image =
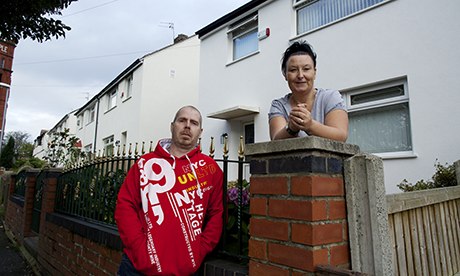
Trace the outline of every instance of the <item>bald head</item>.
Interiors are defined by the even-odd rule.
[[[199,114],[199,119],[200,127],[202,127],[202,117],[200,111],[195,107],[191,105],[187,105],[180,108],[176,113],[172,123],[176,122],[179,117],[179,116],[184,109],[191,109],[195,111]]]

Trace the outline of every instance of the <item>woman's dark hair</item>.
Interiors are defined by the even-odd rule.
[[[313,50],[311,45],[305,41],[296,41],[287,48],[284,53],[281,62],[281,68],[283,75],[285,74],[286,70],[286,64],[289,58],[290,57],[294,55],[308,55],[312,58],[315,69],[316,67],[316,54]]]

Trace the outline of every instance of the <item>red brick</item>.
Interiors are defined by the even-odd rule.
[[[262,198],[252,197],[250,200],[250,214],[253,215],[259,215],[266,216],[267,214],[267,200],[266,198]]]
[[[111,250],[111,260],[116,263],[120,263],[122,258],[122,252],[120,251]]]
[[[345,219],[346,217],[347,212],[346,211],[346,205],[345,200],[333,200],[329,201],[329,218],[330,220]]]
[[[348,241],[348,226],[347,221],[344,221],[343,224],[343,239],[344,241]]]
[[[119,263],[115,263],[111,260],[107,259],[101,259],[100,268],[106,272],[111,275],[116,275],[117,272],[119,267]]]
[[[296,271],[292,271],[291,276],[310,276],[313,274],[306,272]]]
[[[348,245],[342,245],[338,246],[334,246],[330,248],[331,261],[331,265],[337,266],[340,265],[348,265],[351,263]]]
[[[273,221],[262,219],[254,218],[250,218],[250,233],[252,237],[265,238],[286,241],[288,240],[288,233],[289,227],[288,222]]]
[[[289,270],[275,266],[261,263],[257,262],[251,260],[249,264],[249,275],[253,275],[274,276],[289,276]]]
[[[249,241],[249,257],[263,260],[267,260],[267,243],[264,241],[256,240],[251,238]]]
[[[90,260],[96,264],[99,264],[100,254],[99,256],[98,252],[93,250],[89,248],[84,248],[83,251],[83,257],[86,259]]]
[[[289,194],[288,193],[288,177],[251,177],[250,193],[254,195],[259,194],[285,195]]]
[[[291,226],[292,228],[291,239],[293,242],[300,243],[308,245],[324,245],[343,241],[342,223],[328,224],[317,224],[313,225],[311,224],[296,224],[296,223]]]
[[[344,196],[344,188],[343,179],[336,177],[314,176],[300,176],[296,177],[291,177],[291,194],[299,196]]]
[[[280,218],[295,219],[309,221],[316,221],[323,220],[327,219],[327,201],[306,201],[296,200],[274,199],[269,199],[269,205],[268,212],[269,216]]]
[[[314,271],[315,266],[322,264],[328,264],[328,249],[319,249],[313,250],[308,248],[296,247],[280,244],[269,243],[268,248],[269,257],[269,261],[279,264],[311,272],[315,272]]]

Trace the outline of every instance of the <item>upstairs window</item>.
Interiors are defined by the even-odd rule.
[[[115,107],[116,106],[117,96],[117,90],[115,89],[111,91],[108,95],[108,105],[107,110],[109,110]]]
[[[89,118],[90,122],[93,122],[95,119],[95,106],[93,106],[90,111],[90,115]]]
[[[233,53],[232,60],[234,61],[249,55],[258,51],[258,15],[251,15],[236,23],[231,26],[227,33],[232,40],[232,47]]]
[[[297,33],[298,35],[334,22],[367,9],[377,4],[388,0],[342,0],[338,1],[324,0],[294,0],[293,4],[297,17]]]
[[[93,106],[89,109],[88,124],[91,123],[95,120],[95,106]]]
[[[132,96],[133,84],[133,76],[132,74],[128,76],[126,80],[126,86],[127,84],[126,91],[126,98],[128,98]]]
[[[77,125],[79,128],[80,130],[83,126],[83,113],[81,116],[80,114],[77,118]]]
[[[344,93],[348,109],[349,123],[349,135],[347,143],[359,145],[362,151],[371,153],[380,154],[381,157],[399,157],[411,156],[413,150],[412,146],[411,129],[409,106],[409,98],[407,92],[407,85],[404,80],[390,82],[382,85],[378,85]]]

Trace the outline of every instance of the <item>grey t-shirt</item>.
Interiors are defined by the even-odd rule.
[[[343,99],[341,95],[337,90],[327,89],[318,88],[316,96],[311,113],[314,120],[323,124],[326,116],[330,111],[335,110],[347,110]],[[272,101],[270,109],[268,114],[269,122],[273,117],[282,116],[288,121],[288,116],[292,109],[290,104],[289,99],[292,94],[291,92],[283,97]],[[309,136],[303,131],[299,133],[299,137]]]

